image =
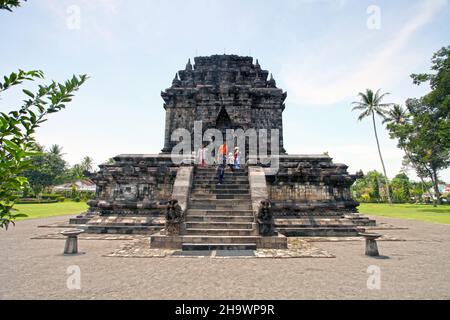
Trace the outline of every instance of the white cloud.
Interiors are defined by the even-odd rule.
[[[365,61],[357,63],[348,60],[358,58],[358,48],[371,45],[371,37],[367,38],[364,43],[360,43],[355,48],[355,52],[345,60],[340,57],[348,44],[341,42],[343,37],[339,37],[340,42],[327,43],[327,49],[308,57],[298,65],[298,58],[284,67],[281,76],[293,100],[302,104],[306,103],[320,105],[328,105],[346,100],[354,96],[356,91],[369,87],[376,88],[385,88],[390,86],[402,76],[410,73],[411,64],[421,61],[404,50],[407,44],[418,30],[431,21],[443,6],[447,4],[447,0],[427,0],[417,7],[417,14],[409,19],[397,33],[379,50],[369,57],[360,57]],[[352,62],[352,69],[347,69],[343,67]]]

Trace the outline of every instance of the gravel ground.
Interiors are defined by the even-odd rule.
[[[68,216],[43,219],[22,221],[8,231],[0,230],[0,299],[450,299],[450,226],[416,221],[385,218],[375,218],[379,221],[409,229],[403,230],[383,230],[378,232],[389,236],[402,238],[408,241],[378,241],[378,247],[383,257],[377,259],[364,256],[364,242],[357,241],[315,242],[314,245],[336,256],[328,259],[307,258],[293,259],[244,259],[152,258],[148,259],[108,257],[103,256],[128,243],[124,240],[80,240],[79,247],[85,254],[70,257],[61,255],[64,244],[63,240],[30,240],[31,237],[48,234],[56,230],[37,228],[38,225],[67,221]],[[66,272],[68,266],[79,265],[81,272],[81,290],[68,290],[66,283],[69,276]],[[379,266],[381,273],[381,288],[373,290],[367,288],[368,273],[367,268],[372,265]]]

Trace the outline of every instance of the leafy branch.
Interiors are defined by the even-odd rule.
[[[22,6],[19,0],[0,0],[0,9],[6,10],[12,12],[12,9],[15,8]],[[23,1],[28,1],[26,0],[25,0]]]
[[[24,88],[23,92],[27,97],[20,109],[6,113],[0,112],[0,227],[8,228],[10,223],[14,224],[14,220],[24,215],[20,214],[13,214],[13,207],[19,195],[27,185],[27,179],[20,176],[23,172],[32,168],[31,157],[39,154],[34,137],[35,130],[46,120],[49,114],[57,112],[65,108],[67,103],[72,101],[73,94],[87,79],[86,75],[75,76],[61,84],[53,81],[50,85],[40,85],[36,94]],[[44,79],[42,71],[20,71],[17,73],[13,73],[9,76],[4,77],[4,81],[0,83],[0,93],[15,85],[19,85],[25,80]]]

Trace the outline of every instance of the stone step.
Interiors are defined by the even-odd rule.
[[[82,216],[80,217],[70,218],[69,220],[69,224],[85,224],[89,222],[92,218],[92,216],[86,217]]]
[[[344,227],[351,228],[355,226],[351,220],[343,218],[330,218],[312,217],[307,218],[299,218],[287,219],[279,218],[275,219],[275,223],[276,227],[287,227],[285,228],[294,227],[340,227],[340,228]]]
[[[156,219],[151,217],[145,216],[125,216],[113,215],[109,216],[105,216],[95,216],[90,219],[87,223],[87,225],[92,226],[146,226],[159,225],[164,224],[164,219]]]
[[[220,243],[183,243],[182,246],[182,250],[185,251],[201,251],[224,250],[256,250],[256,244],[254,243],[244,243],[240,244]]]
[[[209,221],[205,222],[186,222],[185,225],[187,229],[226,229],[232,230],[234,229],[245,230],[250,231],[248,230],[253,230],[254,225],[252,222],[248,223],[238,222],[226,222],[228,221],[212,222]]]
[[[158,226],[142,226],[134,225],[130,226],[116,225],[109,225],[105,226],[97,225],[89,225],[85,230],[86,233],[101,234],[153,234],[158,231],[164,228],[164,225]]]
[[[217,166],[212,166],[208,167],[200,168],[201,167],[196,168],[195,172],[194,172],[195,174],[208,172],[212,172],[217,170]],[[242,168],[240,169],[233,169],[233,172],[236,173],[246,173],[247,175],[248,171],[246,169]],[[226,170],[229,171],[227,170],[231,171],[231,170],[227,165]]]
[[[339,236],[346,237],[351,237],[358,236],[358,233],[362,231],[362,230],[356,227],[337,227],[339,226],[331,227],[327,227],[289,227],[288,228],[282,227],[277,228],[278,232],[288,237],[341,237]]]
[[[253,219],[253,211],[249,209],[238,210],[222,209],[199,209],[189,208],[187,211],[187,217],[192,216],[190,215],[199,216],[231,216],[252,217]]]
[[[248,182],[242,183],[228,183],[219,185],[215,182],[217,181],[215,180],[208,184],[206,183],[200,183],[196,184],[194,180],[193,185],[192,183],[193,188],[197,187],[198,188],[206,187],[214,189],[230,189],[232,188],[249,189],[250,186]]]
[[[253,215],[249,216],[218,215],[187,215],[186,220],[186,222],[245,222],[250,223],[254,222],[254,218]]]
[[[225,170],[225,176],[228,177],[244,178],[248,178],[248,176],[246,172],[233,172]],[[205,178],[214,177],[217,175],[217,171],[213,171],[209,172],[195,173],[194,176],[196,178]]]
[[[234,205],[249,204],[252,202],[248,199],[218,199],[214,198],[216,199],[202,199],[190,200],[190,203],[195,204],[208,204],[227,205]]]
[[[229,174],[227,176],[226,172],[223,177],[223,179],[226,179],[238,181],[244,181],[248,180],[248,177],[246,176],[237,176]],[[209,176],[206,175],[202,176],[194,176],[195,181],[199,181],[206,180],[206,181],[215,179],[216,177],[217,179],[217,175],[215,175]]]
[[[251,205],[225,205],[205,204],[194,204],[188,206],[192,209],[209,210],[223,210],[234,211],[239,210],[237,211],[245,210],[249,210],[251,209]]]
[[[256,244],[260,237],[258,236],[221,236],[205,235],[201,236],[195,235],[183,235],[182,238],[183,243],[202,244],[206,243],[209,244]]]
[[[256,236],[257,234],[257,230],[255,229],[231,229],[225,228],[227,229],[210,229],[190,228],[186,228],[185,233],[186,231],[186,235],[190,235],[213,236],[222,236],[226,237],[239,236],[252,236],[252,235]]]
[[[244,244],[255,244],[257,248],[268,249],[287,249],[287,239],[283,234],[278,234],[272,237],[262,237],[258,235],[240,236],[203,235],[184,235],[172,237],[168,237],[159,233],[157,233],[150,236],[150,246],[153,248],[177,248],[181,249],[183,244],[225,244],[229,245]]]
[[[214,185],[215,186],[197,187],[193,187],[191,190],[191,194],[194,193],[203,193],[224,194],[249,194],[250,192],[249,188],[241,187],[236,186],[231,188],[225,187],[222,185],[218,186]]]
[[[357,214],[348,214],[350,215],[345,215],[344,217],[351,220],[355,225],[359,226],[363,226],[367,227],[372,226],[376,226],[376,221],[368,217]]]
[[[239,187],[244,188],[249,188],[249,183],[247,182],[237,182],[224,180],[219,186],[217,179],[213,181],[207,182],[200,182],[196,181],[192,184],[193,188],[206,188],[210,189],[214,186],[219,187],[223,186],[222,188],[226,189],[237,188]]]
[[[249,189],[218,189],[220,190],[214,189],[203,188],[200,188],[196,189],[192,189],[191,194],[191,195],[204,194],[222,194],[220,195],[229,194],[243,194],[248,195],[250,194]]]
[[[234,199],[239,200],[246,200],[250,201],[251,199],[250,195],[248,194],[201,194],[195,193],[191,195],[190,201],[203,200],[230,200]]]

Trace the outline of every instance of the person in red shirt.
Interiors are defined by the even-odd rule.
[[[225,142],[219,147],[218,154],[218,163],[219,165],[217,171],[218,184],[221,185],[223,180],[225,170],[227,153],[228,152],[228,148]]]
[[[219,148],[218,153],[219,159],[219,163],[223,163],[221,162],[226,161],[226,157],[228,153],[228,148],[226,143],[223,143]]]

